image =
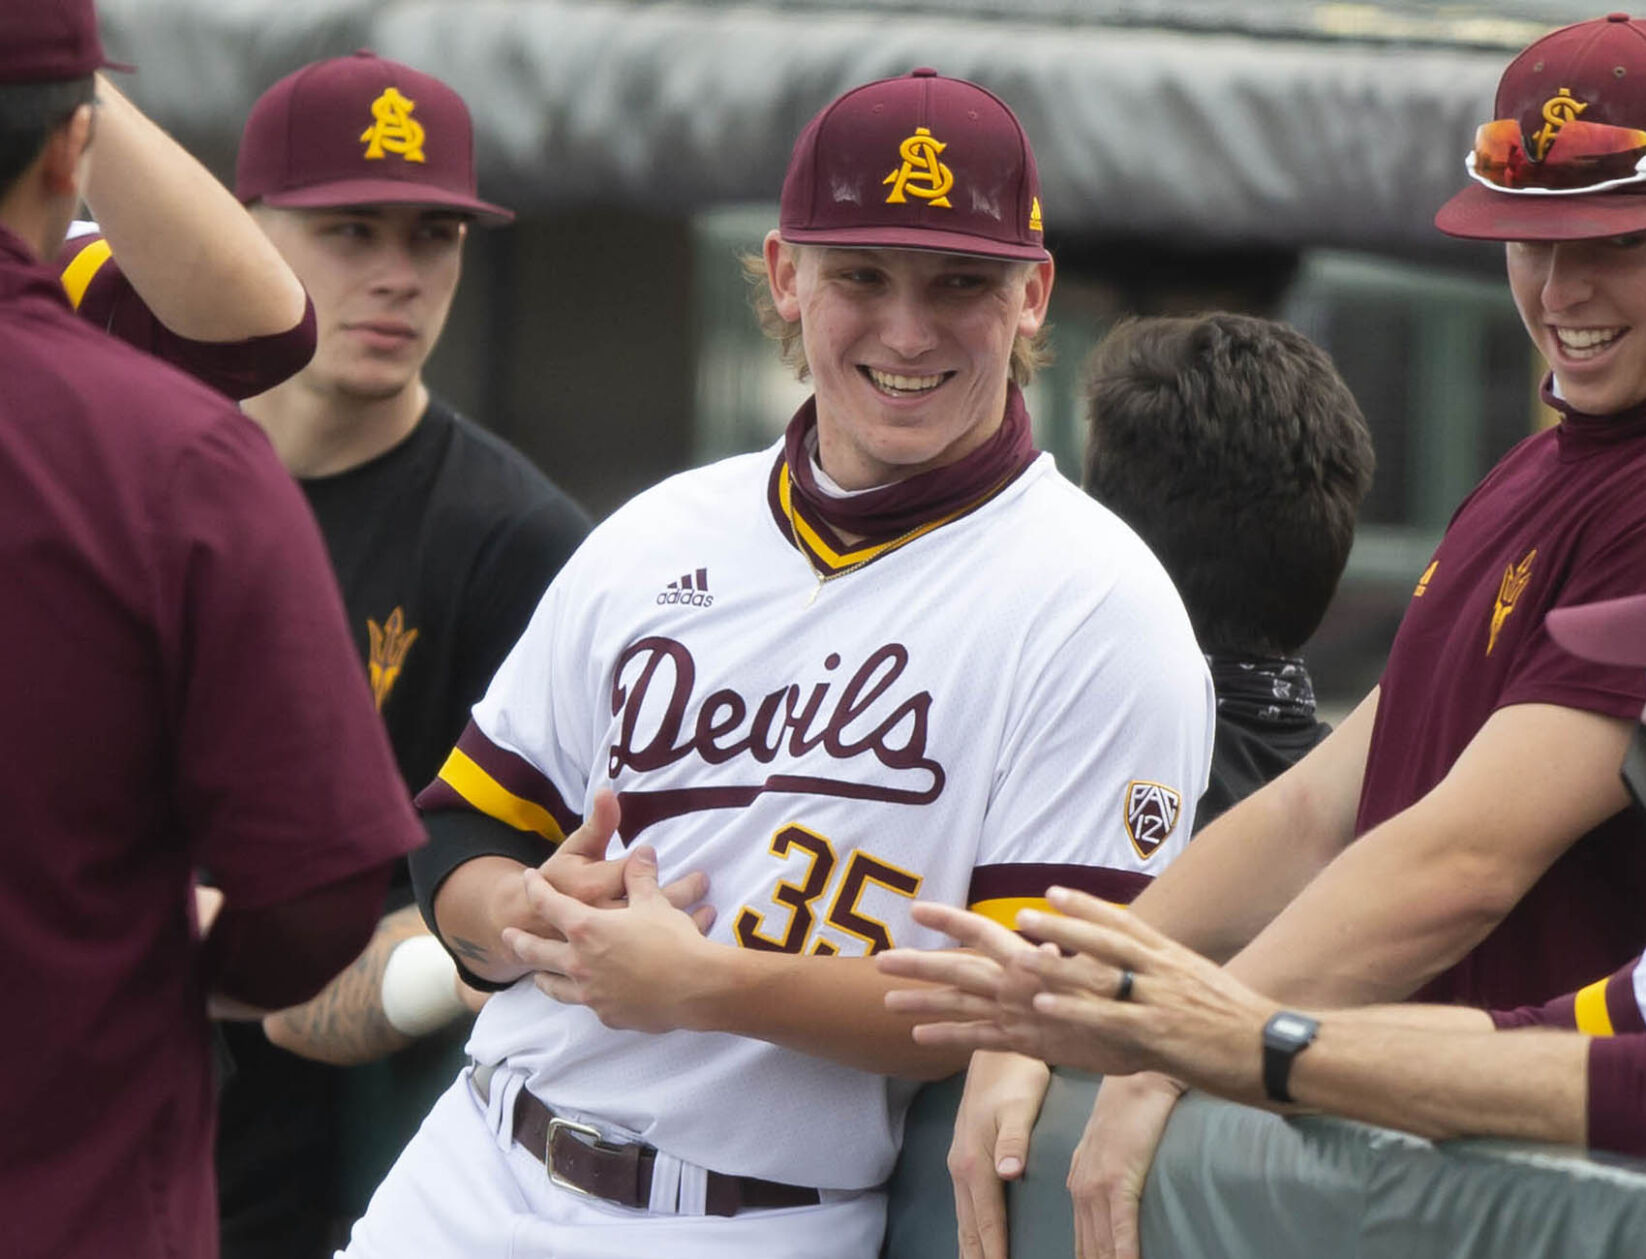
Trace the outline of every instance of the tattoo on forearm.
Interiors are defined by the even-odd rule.
[[[301,1056],[338,1065],[351,1065],[378,1060],[410,1044],[412,1040],[390,1025],[382,1009],[381,986],[388,959],[397,945],[423,930],[415,906],[388,914],[362,953],[317,996],[304,1005],[277,1012],[265,1019],[265,1032],[273,1043]]]
[[[453,951],[469,961],[485,964],[491,961],[490,953],[479,945],[461,936],[451,935],[447,940],[449,947]]]

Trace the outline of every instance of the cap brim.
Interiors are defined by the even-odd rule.
[[[876,248],[907,249],[1018,261],[1050,261],[1051,255],[1043,246],[1012,244],[964,233],[925,229],[873,227],[824,229],[792,229],[780,227],[780,237],[788,243],[853,248]]]
[[[1569,240],[1598,238],[1646,231],[1646,193],[1613,191],[1570,195],[1532,195],[1497,192],[1473,182],[1442,205],[1433,222],[1440,231],[1456,237],[1500,241],[1523,240]]]
[[[1603,664],[1646,667],[1646,594],[1550,610],[1545,620],[1550,636],[1564,649],[1582,658]]]
[[[437,187],[399,180],[377,179],[362,179],[331,182],[263,195],[257,199],[275,207],[300,209],[335,208],[374,205],[407,205],[453,210],[470,216],[486,226],[502,225],[514,221],[513,212],[497,205]]]

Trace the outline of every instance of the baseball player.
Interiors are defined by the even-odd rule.
[[[882,1195],[915,1079],[953,1072],[965,1058],[914,1046],[868,956],[895,944],[937,942],[909,918],[915,895],[1007,914],[1059,879],[1124,902],[1183,846],[1206,778],[1212,713],[1209,677],[1171,583],[1136,537],[1035,453],[1021,391],[1053,285],[1032,151],[1012,112],[979,86],[921,70],[844,93],[801,132],[782,190],[781,227],[766,238],[767,298],[815,391],[774,447],[671,478],[600,524],[551,586],[422,802],[432,841],[413,870],[426,914],[476,983],[502,989],[482,1011],[469,1045],[476,1064],[441,1098],[354,1228],[349,1256],[874,1256],[883,1227]],[[706,873],[709,899],[689,914],[658,895],[658,878]]]
[[[1308,758],[1202,832],[1188,856],[1134,906],[1144,921],[1218,961],[1254,990],[1280,1001],[1318,1007],[1420,998],[1498,1008],[1540,1003],[1613,970],[1640,950],[1639,902],[1646,891],[1646,828],[1615,774],[1646,697],[1641,670],[1578,660],[1556,647],[1544,622],[1557,608],[1636,594],[1646,582],[1646,224],[1646,24],[1617,15],[1556,30],[1524,51],[1501,76],[1494,120],[1481,126],[1467,160],[1468,186],[1438,211],[1437,226],[1453,235],[1505,242],[1509,286],[1533,344],[1551,366],[1543,394],[1562,421],[1514,447],[1462,504],[1416,586],[1379,687]],[[1164,1076],[1142,1075],[1105,1083],[1071,1173],[1080,1255],[1137,1254],[1136,1201],[1156,1141],[1180,1089]],[[1286,1054],[1301,1053],[1307,1040],[1276,1036]]]

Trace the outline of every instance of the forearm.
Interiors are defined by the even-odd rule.
[[[938,1079],[965,1068],[970,1052],[955,1047],[920,1045],[911,1038],[917,1018],[885,1009],[884,993],[909,982],[880,974],[870,958],[811,957],[714,945],[705,956],[705,965],[693,968],[694,984],[682,997],[684,1012],[681,1023],[696,1030],[727,1032],[763,1040],[874,1073],[918,1079]]]
[[[1402,1000],[1462,957],[1492,930],[1502,915],[1499,899],[1486,893],[1487,881],[1496,876],[1492,862],[1463,850],[1435,853],[1415,835],[1377,834],[1350,847],[1285,909],[1272,924],[1227,964],[1230,972],[1254,989],[1282,1001],[1325,1007],[1365,1005]]]
[[[441,939],[475,977],[496,984],[509,984],[530,971],[501,940],[504,927],[517,926],[529,916],[522,880],[523,863],[504,856],[481,856],[455,867],[440,886],[433,900],[434,924]]]
[[[126,277],[158,319],[178,336],[209,342],[227,342],[288,331],[302,320],[306,299],[300,283],[249,214],[212,174],[101,76],[95,157],[84,195]]]
[[[1298,1106],[1440,1139],[1468,1135],[1487,1135],[1576,1144],[1587,1140],[1588,1038],[1573,1033],[1497,1032],[1484,1010],[1434,1005],[1394,1005],[1316,1013],[1321,1025],[1315,1041],[1295,1057],[1287,1086]],[[1262,1085],[1262,1029],[1273,1002],[1248,1005],[1216,1022],[1183,1022],[1177,1036],[1163,1035],[1155,1043],[1161,1064],[1187,1083],[1241,1102],[1274,1108]]]
[[[1437,1139],[1469,1135],[1494,1136],[1581,1145],[1587,1144],[1588,1037],[1573,1033],[1534,1031],[1517,1032],[1429,1030],[1374,1022],[1365,1025],[1335,1013],[1324,1016],[1317,1040],[1294,1061],[1289,1091],[1304,1106]]]
[[[383,996],[384,973],[397,945],[427,932],[415,907],[407,907],[383,918],[362,954],[310,1002],[270,1014],[263,1019],[264,1032],[272,1043],[300,1056],[337,1065],[353,1065],[377,1060],[411,1044],[414,1038],[394,1028],[385,1012]],[[451,999],[456,1006],[455,972]]]

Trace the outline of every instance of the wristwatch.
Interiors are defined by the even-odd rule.
[[[1273,1015],[1263,1028],[1263,1057],[1262,1072],[1264,1089],[1269,1099],[1283,1104],[1295,1101],[1288,1090],[1288,1081],[1294,1058],[1312,1043],[1318,1033],[1319,1021],[1295,1012],[1282,1010]]]

